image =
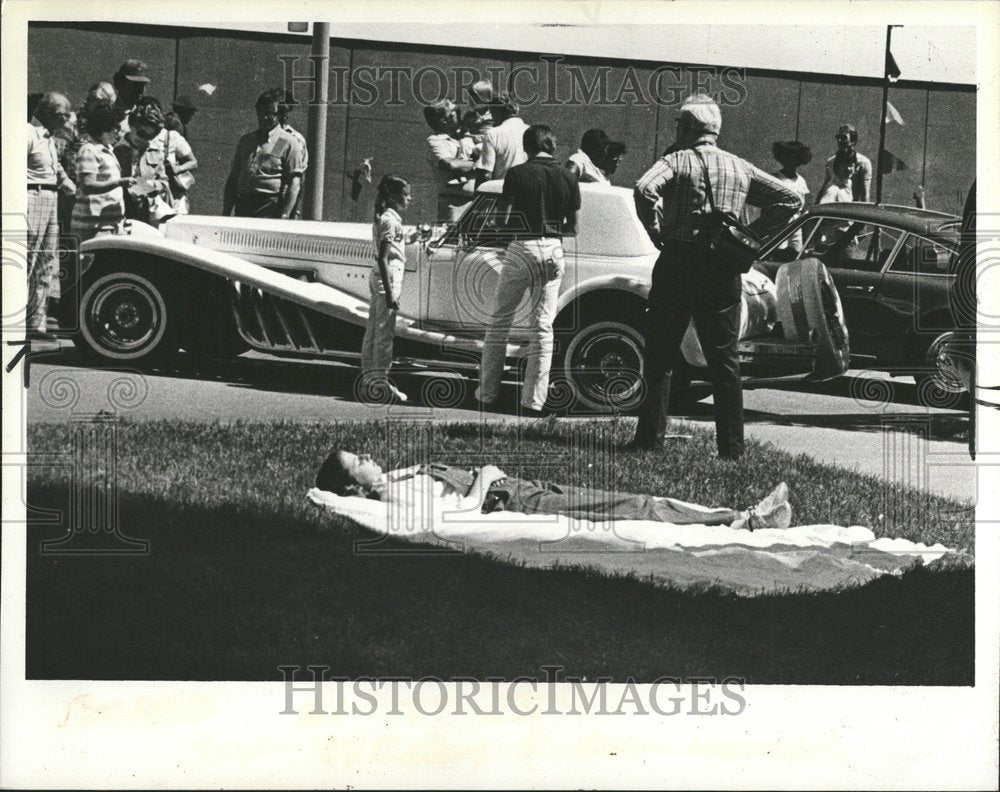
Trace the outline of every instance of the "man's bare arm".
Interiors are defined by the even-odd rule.
[[[438,161],[438,166],[439,170],[460,174],[471,172],[475,166],[475,161],[462,156],[451,159],[442,159]]]
[[[497,467],[492,465],[485,465],[477,472],[468,495],[459,502],[459,511],[481,511],[487,495],[491,486],[500,481],[506,480],[507,475]]]
[[[283,198],[282,214],[282,218],[288,218],[294,208],[300,192],[301,184],[301,174],[296,173],[291,176]]]

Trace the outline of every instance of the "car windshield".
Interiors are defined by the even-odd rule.
[[[506,231],[507,213],[497,193],[481,193],[466,210],[456,223],[449,227],[446,233],[440,238],[439,245],[487,246],[502,246],[508,241]]]

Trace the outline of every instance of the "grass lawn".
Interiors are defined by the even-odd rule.
[[[722,592],[669,589],[629,577],[610,578],[580,569],[538,570],[474,555],[360,555],[354,543],[371,535],[308,504],[304,497],[320,462],[335,444],[372,452],[386,469],[413,462],[400,438],[413,437],[418,425],[379,422],[312,425],[281,423],[194,424],[128,421],[117,425],[116,475],[120,524],[127,535],[150,542],[148,555],[43,555],[40,542],[65,535],[62,527],[37,520],[29,525],[27,584],[27,673],[30,678],[280,680],[279,665],[327,665],[338,676],[543,677],[542,665],[561,665],[566,675],[649,681],[661,676],[740,676],[750,683],[973,684],[974,572],[971,568],[920,569],[841,592],[740,597]],[[790,484],[797,523],[864,524],[878,533],[972,549],[973,514],[967,505],[886,484],[751,442],[742,464],[717,461],[710,433],[694,428],[695,439],[658,455],[614,455],[605,470],[620,490],[664,494],[709,505],[745,506],[758,500],[780,479]],[[554,423],[441,426],[417,448],[428,458],[497,464],[510,474],[584,484],[594,475],[569,443],[572,432],[602,432],[609,443],[624,439],[627,425],[597,420],[591,424]],[[69,490],[67,467],[29,468],[28,501],[33,508],[67,509]],[[28,438],[31,452],[63,452],[72,447],[72,426],[30,424]]]

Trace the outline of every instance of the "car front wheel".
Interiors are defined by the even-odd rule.
[[[76,341],[81,352],[95,362],[103,364],[144,365],[158,361],[176,349],[173,312],[166,291],[149,272],[137,270],[104,270],[88,273],[80,303],[79,331]]]
[[[556,370],[564,377],[566,386],[576,405],[588,411],[603,413],[630,412],[640,404],[643,394],[642,374],[643,352],[643,337],[639,330],[629,323],[615,318],[601,318],[587,325],[572,336],[565,345]],[[559,386],[555,383],[553,389],[558,398]]]

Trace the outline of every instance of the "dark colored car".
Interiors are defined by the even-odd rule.
[[[922,402],[937,405],[955,402],[963,386],[939,366],[939,354],[954,339],[958,326],[950,301],[960,240],[960,217],[908,207],[850,203],[812,206],[764,245],[757,266],[773,278],[783,262],[818,258],[827,268],[839,293],[850,340],[850,367],[885,371],[893,375],[914,375]]]

